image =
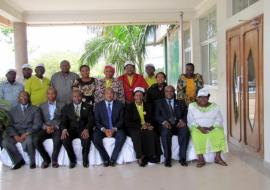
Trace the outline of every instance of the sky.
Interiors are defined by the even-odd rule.
[[[28,54],[29,63],[31,63],[31,60],[35,59],[44,54],[55,51],[70,51],[75,52],[82,53],[84,49],[85,42],[90,39],[97,35],[93,31],[88,29],[86,25],[74,25],[72,26],[40,26],[28,27],[27,30]],[[7,70],[11,68],[15,68],[15,57],[13,48],[12,44],[7,44],[0,41],[0,77],[4,77]],[[164,63],[163,56],[164,52],[162,46],[157,46],[153,47],[147,47],[147,54],[148,56],[144,63],[154,63],[158,67],[162,67]]]

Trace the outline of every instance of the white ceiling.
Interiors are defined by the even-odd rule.
[[[82,23],[93,22],[97,23],[127,22],[172,22],[178,20],[180,11],[184,11],[187,15],[194,10],[194,8],[200,4],[203,0],[0,0],[0,14],[14,21],[23,21],[31,24],[48,23]]]

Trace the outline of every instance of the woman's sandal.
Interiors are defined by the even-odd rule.
[[[202,167],[206,164],[205,161],[198,161],[196,165],[197,168],[201,168]]]
[[[215,163],[220,165],[223,166],[228,166],[228,164],[226,162],[221,159],[215,159]]]

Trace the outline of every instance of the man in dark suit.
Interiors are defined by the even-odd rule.
[[[124,117],[124,105],[120,102],[114,99],[114,92],[112,88],[106,88],[104,94],[105,92],[105,100],[102,101],[96,104],[95,111],[96,130],[93,136],[93,142],[98,150],[100,154],[103,161],[103,165],[106,167],[110,166],[115,166],[118,156],[125,142],[126,137],[123,131]],[[109,156],[104,147],[103,142],[104,137],[115,137],[115,146],[111,158]]]
[[[42,123],[40,112],[39,108],[31,105],[30,102],[30,97],[28,93],[22,90],[19,95],[19,104],[11,109],[9,113],[11,120],[11,126],[7,127],[7,136],[3,142],[3,146],[7,151],[14,165],[11,169],[18,169],[26,163],[23,159],[16,146],[18,142],[22,143],[23,148],[28,154],[30,158],[30,169],[36,168],[35,159],[35,148],[33,142],[33,136],[41,129]]]
[[[155,119],[160,127],[161,140],[162,142],[164,153],[165,161],[164,165],[167,167],[171,167],[171,145],[172,135],[177,135],[180,148],[179,155],[179,163],[183,166],[187,166],[186,157],[186,153],[189,141],[189,130],[186,124],[187,122],[186,115],[187,117],[187,109],[186,105],[184,101],[180,101],[175,99],[175,90],[173,86],[169,85],[169,86],[165,87],[165,98],[160,100],[156,102]]]
[[[82,93],[78,90],[72,90],[72,103],[64,106],[62,110],[60,128],[62,132],[61,137],[62,142],[66,150],[70,160],[70,168],[74,168],[76,165],[76,156],[72,144],[72,140],[76,138],[80,138],[82,146],[83,164],[84,167],[89,167],[89,162],[88,155],[90,150],[91,136],[94,124],[93,109],[91,105],[82,102]]]
[[[41,114],[43,123],[43,128],[34,138],[34,144],[36,148],[39,152],[43,159],[42,168],[47,168],[51,162],[51,159],[49,155],[46,151],[43,145],[43,142],[47,139],[52,138],[53,140],[52,166],[53,168],[57,168],[59,167],[58,160],[58,156],[62,145],[60,137],[61,135],[59,128],[60,124],[60,120],[61,110],[63,106],[62,104],[57,101],[56,102],[57,92],[53,87],[50,87],[47,92],[47,94],[48,102],[46,102],[40,105]]]

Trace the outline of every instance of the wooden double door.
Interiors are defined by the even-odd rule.
[[[261,15],[227,31],[226,37],[227,49],[227,87],[228,103],[227,107],[228,113],[228,137],[230,142],[241,147],[241,148],[260,156],[263,156],[263,79],[263,15]]]

